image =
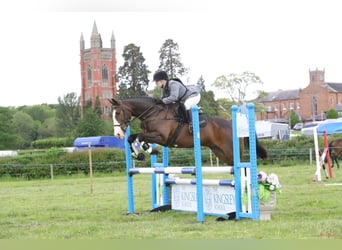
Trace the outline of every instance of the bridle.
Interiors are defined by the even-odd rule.
[[[113,127],[117,127],[119,126],[124,132],[125,134],[127,129],[127,128],[130,123],[137,119],[139,119],[143,117],[143,115],[144,115],[154,107],[154,105],[149,106],[144,112],[143,112],[139,115],[135,117],[131,120],[126,118],[125,111],[126,110],[122,108],[121,112],[123,112],[123,115],[124,119],[123,123],[113,125],[115,126]],[[124,125],[125,127],[121,126]]]
[[[127,128],[130,123],[130,119],[127,119],[125,114],[125,110],[123,108],[121,111],[123,114],[124,119],[123,123],[118,124],[114,124],[114,127],[120,127],[123,132],[126,133]]]

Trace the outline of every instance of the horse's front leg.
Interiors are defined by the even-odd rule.
[[[153,147],[149,144],[152,143],[160,143],[161,139],[161,137],[159,133],[142,133],[137,135],[137,140],[141,146],[142,149],[146,152],[152,155],[156,155],[159,154],[159,150],[155,147]]]
[[[128,137],[128,143],[129,143],[132,154],[132,158],[133,157],[138,160],[141,161],[145,160],[145,156],[144,154],[139,152],[140,147],[139,149],[135,144],[135,140],[136,141],[141,145],[139,146],[146,152],[152,155],[157,154],[159,153],[158,149],[150,146],[149,142],[146,141],[146,137],[147,139],[150,137],[145,135],[147,134],[133,134]],[[152,135],[152,142],[154,137]]]
[[[129,145],[130,145],[131,153],[132,157],[133,157],[138,160],[141,161],[143,161],[145,159],[145,155],[143,153],[139,153],[139,149],[136,147],[135,142],[136,141],[139,134],[133,134],[129,136],[127,140]]]

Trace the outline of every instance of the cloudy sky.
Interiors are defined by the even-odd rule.
[[[313,0],[309,1],[287,0],[241,0],[237,1],[223,0],[61,0],[11,0],[10,3],[0,3],[1,54],[0,106],[10,106],[31,105],[45,103],[57,103],[57,98],[71,92],[80,93],[79,39],[83,32],[86,48],[90,48],[90,34],[95,20],[105,48],[110,46],[110,39],[113,31],[116,39],[117,57],[118,68],[123,63],[122,54],[124,46],[133,43],[139,47],[151,72],[157,70],[159,63],[159,50],[166,39],[172,39],[178,44],[184,65],[190,69],[189,84],[197,82],[200,76],[204,77],[208,90],[218,76],[250,70],[262,78],[265,92],[280,89],[305,88],[309,81],[309,69],[325,69],[325,80],[331,82],[342,82],[342,19],[338,0]]]

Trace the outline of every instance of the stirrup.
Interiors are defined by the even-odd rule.
[[[188,126],[189,130],[189,133],[192,134],[193,132],[193,124],[190,122]]]

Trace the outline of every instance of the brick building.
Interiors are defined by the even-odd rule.
[[[116,73],[116,53],[114,33],[113,32],[110,40],[111,48],[103,48],[101,36],[99,33],[95,21],[94,23],[90,41],[90,48],[85,49],[85,44],[83,34],[81,34],[80,43],[80,57],[81,79],[81,108],[83,114],[83,107],[91,100],[94,109],[97,97],[99,99],[103,117],[105,119],[110,119],[112,109],[110,104],[107,99],[117,95],[117,89],[115,77]]]
[[[264,104],[266,107],[266,112],[260,113],[257,114],[257,120],[288,120],[291,110],[295,111],[304,122],[307,121],[320,120],[325,119],[327,111],[333,108],[339,112],[340,116],[342,116],[341,110],[342,102],[342,83],[337,83],[325,82],[325,71],[317,69],[313,71],[309,71],[309,84],[304,89],[284,90],[280,90],[273,92],[269,92],[266,97],[259,99],[258,102]]]

